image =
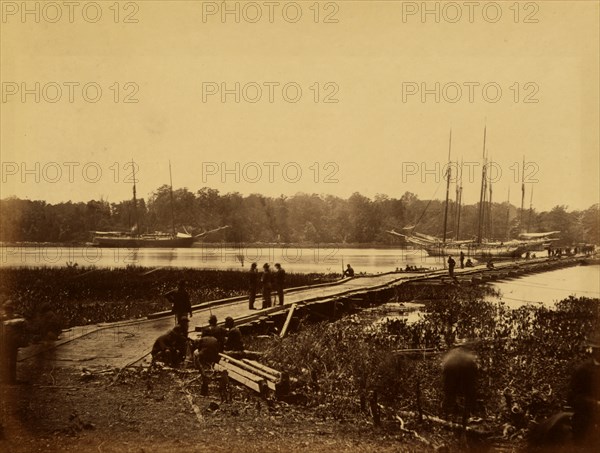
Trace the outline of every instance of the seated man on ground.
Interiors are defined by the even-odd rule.
[[[209,336],[216,338],[218,342],[219,348],[219,352],[223,352],[227,333],[224,327],[217,325],[218,321],[216,315],[212,314],[209,318],[209,326],[202,330],[202,337]]]
[[[202,332],[202,336],[200,339],[193,342],[194,358],[194,363],[196,367],[202,370],[207,367],[212,367],[213,364],[218,363],[220,359],[219,355],[220,351],[219,341],[206,330]]]
[[[184,361],[187,353],[188,340],[187,333],[187,325],[190,321],[181,320],[183,321],[168,332],[158,337],[155,342],[152,349],[152,362],[160,361],[164,363],[168,366],[176,368]]]
[[[244,351],[244,346],[242,340],[242,336],[241,332],[239,328],[235,327],[234,319],[231,317],[227,317],[225,320],[225,327],[227,330],[227,339],[225,343],[225,351]]]

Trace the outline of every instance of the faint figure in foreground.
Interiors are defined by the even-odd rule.
[[[600,446],[600,330],[596,330],[587,340],[587,345],[591,350],[591,357],[579,365],[575,370],[572,376],[568,400],[574,411],[572,420],[573,440],[582,447]]]
[[[442,361],[442,374],[444,395],[443,408],[444,414],[449,415],[462,415],[462,420],[463,426],[466,426],[467,419],[474,412],[476,401],[477,373],[478,375],[477,357],[472,348],[473,343],[463,339],[455,342],[455,347],[448,352],[444,357]],[[459,402],[462,402],[462,407],[459,406]]]

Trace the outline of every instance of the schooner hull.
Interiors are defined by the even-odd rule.
[[[133,237],[100,237],[96,236],[94,239],[94,244],[99,247],[114,248],[190,248],[194,242],[195,237],[175,237],[155,238]]]
[[[463,245],[462,247],[443,245],[433,245],[427,246],[421,245],[422,248],[426,250],[429,256],[446,256],[450,255],[457,256],[462,252],[468,257],[474,257],[479,259],[500,258],[518,258],[529,249],[527,246],[493,246],[477,245]]]

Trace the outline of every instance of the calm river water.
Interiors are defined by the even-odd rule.
[[[531,275],[508,281],[494,283],[494,287],[500,290],[502,300],[509,306],[515,308],[528,303],[535,304],[544,304],[549,306],[572,295],[578,297],[600,298],[600,265],[591,265],[570,267],[543,273]]]
[[[173,249],[153,248],[138,248],[61,247],[40,245],[23,247],[1,246],[0,266],[4,267],[32,267],[45,266],[58,267],[65,266],[67,262],[76,263],[80,266],[93,266],[105,268],[124,267],[131,265],[147,267],[169,267],[209,269],[247,269],[252,262],[257,262],[260,268],[266,262],[272,264],[279,262],[288,272],[309,273],[313,272],[322,273],[336,272],[341,273],[342,267],[350,263],[356,272],[375,273],[394,271],[397,267],[403,268],[408,264],[436,268],[443,268],[444,264],[441,258],[428,257],[426,253],[420,250],[379,249],[338,248],[331,246],[304,248],[281,246],[248,247],[212,246]]]

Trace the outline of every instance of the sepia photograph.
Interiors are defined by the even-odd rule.
[[[308,452],[313,453],[586,453],[600,450],[600,0],[416,1],[386,0],[207,1],[199,0],[0,0],[0,453]]]

